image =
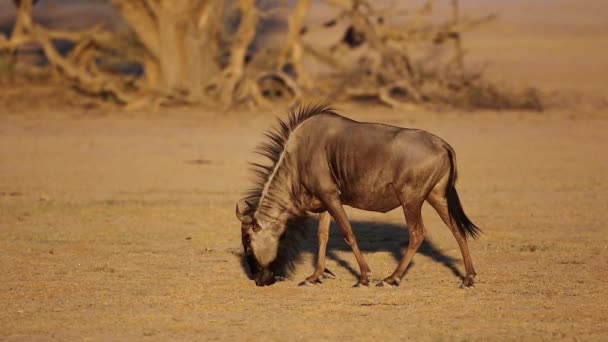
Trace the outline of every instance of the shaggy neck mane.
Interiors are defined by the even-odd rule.
[[[336,114],[332,109],[326,105],[319,104],[315,105],[310,105],[291,110],[286,121],[278,119],[278,124],[273,128],[265,132],[267,140],[258,146],[255,151],[259,154],[269,159],[269,165],[250,163],[252,172],[254,173],[254,186],[246,194],[245,200],[250,204],[249,213],[254,216],[260,211],[270,207],[270,203],[265,199],[271,199],[273,191],[277,189],[276,183],[278,180],[276,176],[279,169],[283,161],[285,148],[291,135],[297,127],[307,120],[315,116],[322,114]],[[285,204],[279,203],[272,204],[282,206]]]

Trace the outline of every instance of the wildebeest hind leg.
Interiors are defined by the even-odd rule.
[[[451,218],[448,209],[447,200],[445,196],[445,190],[442,188],[435,188],[430,194],[427,199],[427,200],[437,212],[444,222],[450,229],[454,236],[460,248],[462,256],[464,261],[466,273],[461,285],[466,288],[473,287],[474,282],[475,272],[470,254],[468,244],[465,236],[461,232]]]
[[[389,285],[392,286],[398,286],[404,273],[420,246],[424,240],[424,234],[425,230],[421,214],[421,203],[416,203],[414,204],[404,204],[403,209],[405,217],[409,230],[409,241],[407,250],[405,255],[400,262],[393,273],[376,285],[383,286]]]
[[[318,251],[318,257],[315,271],[311,276],[307,277],[304,281],[299,284],[300,286],[318,283],[322,283],[321,278],[331,278],[335,276],[332,272],[325,268],[326,249],[328,241],[331,220],[331,216],[328,212],[324,212],[319,216],[318,237],[319,248]]]

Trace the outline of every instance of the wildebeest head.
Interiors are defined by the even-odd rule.
[[[238,202],[236,208],[236,216],[241,222],[241,233],[245,259],[252,276],[255,280],[256,285],[261,286],[272,285],[275,281],[275,264],[279,248],[279,242],[281,234],[284,230],[284,225],[278,222],[260,222],[253,217],[253,212],[249,204],[245,202],[248,208],[244,210],[241,209]]]

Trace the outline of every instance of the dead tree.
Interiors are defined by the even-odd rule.
[[[404,11],[393,8],[377,9],[370,1],[360,0],[325,0],[339,9],[339,15],[323,26],[333,26],[339,21],[345,21],[349,23],[341,40],[328,51],[321,51],[311,44],[305,44],[304,48],[308,55],[333,68],[338,72],[340,81],[336,82],[331,97],[341,96],[346,98],[375,97],[381,102],[392,107],[407,107],[429,103],[435,103],[465,96],[479,76],[479,72],[469,71],[465,69],[461,39],[462,33],[492,20],[496,16],[492,15],[476,19],[460,18],[458,0],[451,0],[452,18],[444,23],[436,24],[427,19],[437,1],[426,0],[420,8],[410,11]],[[363,55],[356,64],[344,65],[344,54],[353,49],[365,49]],[[453,58],[446,62],[429,55],[425,51],[437,51],[452,51]],[[408,20],[391,20],[396,16],[404,17]],[[347,49],[339,49],[340,44],[347,45]],[[417,59],[415,55],[424,55],[424,59]]]
[[[405,10],[392,7],[380,9],[369,0],[325,0],[337,9],[337,16],[317,29],[343,24],[345,30],[330,49],[321,48],[314,42],[307,41],[306,32],[316,29],[304,24],[312,0],[298,0],[290,6],[280,1],[274,8],[261,10],[254,0],[111,0],[136,36],[137,44],[117,45],[117,34],[95,27],[83,32],[48,30],[32,21],[33,0],[20,0],[14,32],[9,39],[0,34],[0,51],[12,51],[31,41],[40,45],[51,66],[75,88],[82,92],[98,96],[110,94],[120,103],[132,108],[183,103],[192,104],[215,104],[225,108],[237,105],[253,107],[267,106],[281,97],[293,102],[312,95],[335,99],[373,98],[391,107],[407,108],[426,105],[445,104],[466,107],[486,106],[501,108],[510,106],[527,108],[539,104],[532,91],[523,96],[505,91],[483,79],[481,71],[466,67],[462,33],[492,20],[494,16],[471,19],[461,15],[458,0],[451,0],[452,16],[441,23],[429,19],[437,0],[427,0],[417,9]],[[285,37],[278,51],[252,48],[260,32],[260,24],[271,12],[280,13],[286,25]],[[144,77],[136,80],[103,71],[98,62],[107,51],[118,52],[143,66]],[[56,50],[53,42],[59,38],[74,42],[75,46],[65,57]],[[322,75],[306,68],[313,62],[320,62],[332,71]]]

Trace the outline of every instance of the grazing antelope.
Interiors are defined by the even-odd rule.
[[[236,216],[241,222],[242,241],[247,262],[257,285],[262,286],[272,284],[279,269],[289,265],[298,233],[303,229],[303,220],[309,212],[320,213],[318,236],[319,243],[318,260],[314,273],[302,283],[307,284],[319,282],[326,272],[325,257],[331,218],[335,220],[354,254],[360,269],[359,280],[355,286],[370,285],[370,269],[363,256],[342,205],[375,212],[386,212],[401,206],[409,229],[409,244],[406,253],[392,274],[377,285],[397,286],[417,250],[424,240],[425,229],[420,211],[425,200],[430,203],[454,235],[463,256],[466,272],[462,282],[463,287],[473,287],[475,273],[467,242],[467,235],[475,237],[481,232],[465,214],[455,187],[457,176],[455,154],[451,146],[440,138],[422,130],[402,128],[383,124],[358,122],[339,115],[332,109],[324,105],[304,106],[290,113],[287,121],[279,121],[278,127],[266,134],[268,140],[256,149],[259,153],[269,158],[272,163],[268,166],[253,164],[258,178],[256,184],[236,206]]]

